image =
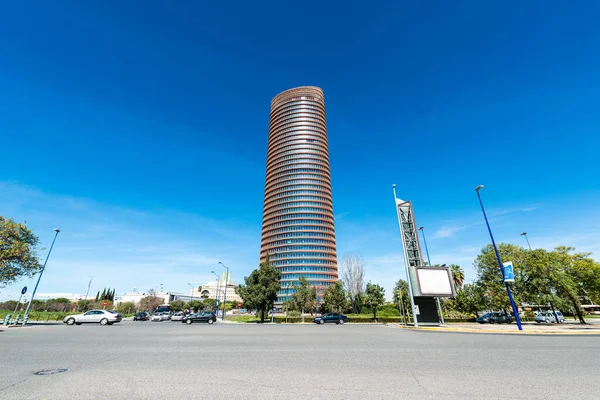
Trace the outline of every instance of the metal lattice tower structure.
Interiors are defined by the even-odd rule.
[[[404,243],[409,267],[419,267],[424,265],[422,257],[414,215],[413,209],[411,201],[403,201],[399,199],[396,199],[396,203],[400,219],[402,239]]]

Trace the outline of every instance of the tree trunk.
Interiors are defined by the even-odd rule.
[[[575,312],[580,323],[582,324],[586,324],[585,319],[584,321],[583,315],[581,311],[581,307],[580,307],[576,298],[569,293],[568,296],[572,303],[575,310]]]

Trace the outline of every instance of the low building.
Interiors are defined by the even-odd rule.
[[[190,296],[192,296],[196,299],[218,299],[221,303],[225,296],[225,286],[224,282],[219,283],[217,282],[210,282],[206,284],[199,287],[194,287],[190,292]],[[228,282],[227,286],[226,297],[226,301],[231,301],[242,302],[241,298],[235,291],[237,284],[233,282]]]
[[[114,303],[115,305],[121,303],[128,302],[132,302],[137,305],[143,298],[152,295],[148,292],[127,292],[122,295],[115,296]],[[190,301],[190,296],[184,294],[179,292],[157,292],[153,295],[160,298],[164,300],[163,304],[167,305],[171,302],[177,300],[185,301],[186,302]]]
[[[72,302],[74,302],[85,299],[85,295],[73,293],[37,293],[35,297],[35,300],[47,301],[47,300],[60,298],[65,298],[71,301]]]

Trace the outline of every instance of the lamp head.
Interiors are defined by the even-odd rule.
[[[425,227],[419,227],[418,230],[422,231],[424,228]]]
[[[524,232],[519,235],[523,236],[526,236],[527,234],[527,232]]]
[[[476,192],[477,190],[477,192],[483,188],[484,188],[484,185],[480,185],[476,187],[475,190]]]
[[[392,184],[392,187],[395,188],[396,186],[396,184]]]
[[[60,229],[56,228],[53,230],[57,233],[61,232],[60,231]]]

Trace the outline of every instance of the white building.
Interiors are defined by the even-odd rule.
[[[74,302],[85,299],[85,295],[73,293],[37,293],[35,297],[35,300],[40,300],[45,301],[51,299],[61,298],[65,298],[71,301],[72,302]],[[89,298],[88,296],[88,300],[90,300]]]
[[[193,296],[194,298],[207,299],[217,299],[221,302],[223,301],[225,294],[225,283],[223,282],[219,283],[217,282],[210,282],[206,284],[199,287],[194,287],[190,292],[190,296]],[[240,296],[236,294],[235,289],[237,284],[233,282],[228,282],[227,286],[226,297],[226,301],[230,301],[243,302]]]
[[[150,296],[150,293],[146,292],[127,292],[122,295],[115,296],[114,303],[115,305],[121,303],[128,302],[132,302],[139,305],[140,300],[145,297]],[[164,300],[163,304],[167,305],[171,302],[175,300],[190,301],[190,296],[185,295],[179,292],[155,292],[154,295]]]

